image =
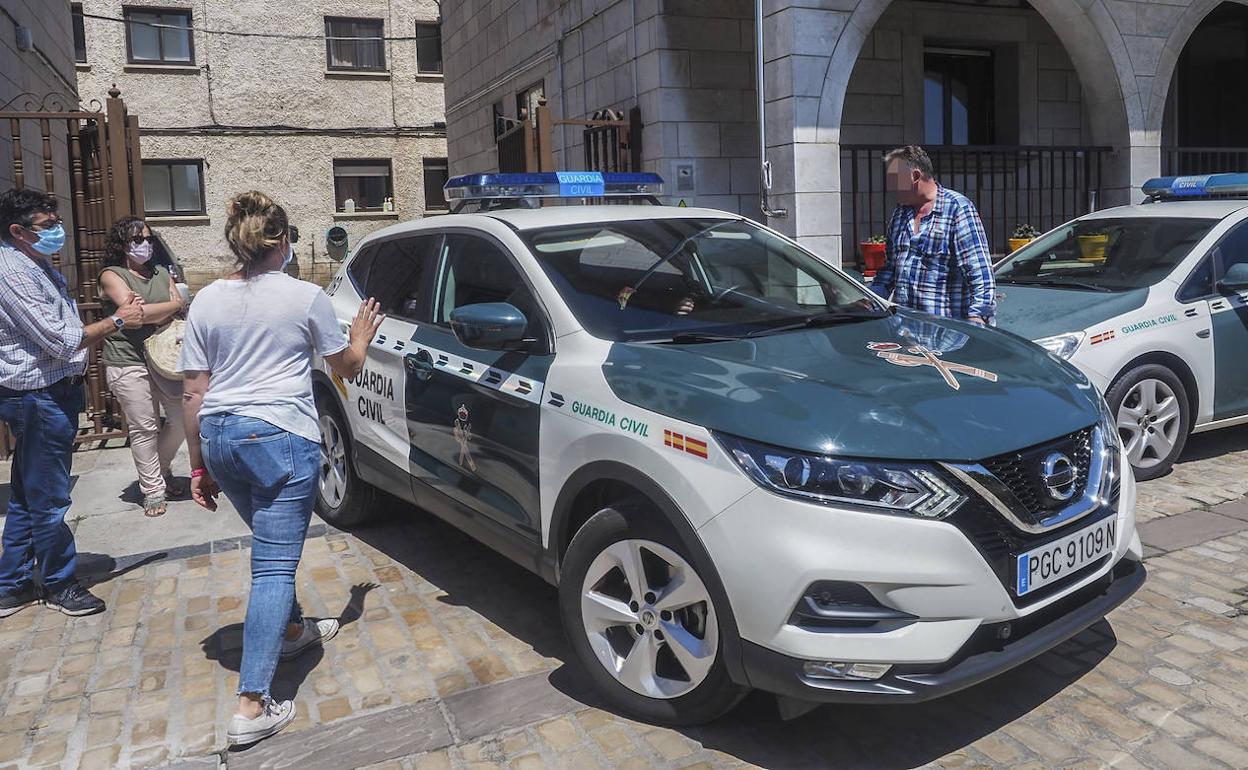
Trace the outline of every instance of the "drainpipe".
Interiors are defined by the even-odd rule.
[[[756,38],[755,43],[757,112],[760,161],[760,209],[767,218],[781,218],[787,216],[787,210],[782,208],[770,208],[768,195],[772,185],[771,166],[767,156],[767,148],[765,122],[764,57],[763,0],[755,0],[755,26]]]

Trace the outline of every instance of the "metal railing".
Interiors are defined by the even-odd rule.
[[[993,254],[1009,253],[1008,239],[1018,224],[1029,224],[1043,232],[1094,208],[1102,187],[1102,164],[1111,148],[1083,146],[927,146],[938,182],[967,196],[978,207]],[[884,145],[841,145],[842,226],[843,262],[848,265],[860,264],[859,244],[873,235],[883,235],[895,203],[886,186],[882,155],[893,147]]]
[[[1227,172],[1248,172],[1248,147],[1195,147],[1179,146],[1162,148],[1162,174],[1167,176],[1176,175],[1198,175]]]

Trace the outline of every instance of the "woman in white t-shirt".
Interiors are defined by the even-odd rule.
[[[214,511],[216,494],[223,491],[253,532],[251,591],[245,620],[238,707],[226,735],[231,744],[249,744],[274,734],[294,720],[294,701],[272,701],[270,687],[279,658],[289,658],[332,637],[338,630],[337,619],[303,619],[295,594],[295,577],[315,498],[320,462],[319,431],[312,390],[311,363],[314,352],[325,357],[335,374],[347,380],[358,375],[382,318],[373,300],[362,303],[346,337],[327,296],[319,287],[283,274],[293,254],[286,211],[261,192],[246,192],[229,201],[225,237],[237,259],[238,271],[201,290],[190,310],[182,351],[186,427],[192,472],[192,495],[199,505]]]

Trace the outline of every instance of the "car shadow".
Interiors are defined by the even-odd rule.
[[[1104,620],[1027,664],[974,687],[939,700],[913,705],[822,705],[796,719],[782,720],[774,696],[753,692],[740,706],[712,724],[674,729],[707,747],[764,767],[803,768],[851,767],[904,768],[921,766],[967,746],[1041,706],[1097,666],[1118,643],[1108,622]],[[583,669],[572,659],[559,622],[557,590],[538,577],[431,515],[410,507],[395,519],[350,532],[353,536],[384,553],[445,592],[439,601],[471,610],[544,655],[564,662],[547,676],[552,687],[583,704],[613,712],[600,699]]]
[[[293,699],[308,676],[319,664],[324,656],[324,649],[318,645],[292,659],[280,661],[270,689],[271,696],[276,700]],[[206,659],[217,662],[225,669],[238,673],[241,667],[243,643],[243,624],[236,623],[219,628],[200,642]],[[366,594],[377,588],[378,584],[369,583],[354,585],[350,591],[350,597],[346,605],[337,617],[341,626],[346,626],[359,620],[362,615]]]
[[[1248,450],[1248,424],[1190,435],[1178,461],[1180,465],[1185,463],[1209,459],[1230,453]]]

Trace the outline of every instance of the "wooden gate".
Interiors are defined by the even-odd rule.
[[[143,213],[142,179],[137,116],[129,115],[115,85],[103,105],[94,99],[87,109],[66,109],[57,95],[21,94],[0,107],[0,132],[7,128],[12,176],[17,189],[31,184],[70,202],[70,212],[61,211],[68,230],[67,248],[53,258],[54,265],[66,276],[85,325],[101,318],[101,305],[97,295],[98,277],[104,261],[106,233],[118,217]],[[107,389],[98,345],[90,351],[86,380],[87,395],[86,418],[78,438],[79,443],[124,437],[124,421],[118,403]],[[32,148],[23,145],[23,126],[33,124],[37,127],[40,144],[35,150],[42,162],[32,169],[25,160]],[[11,435],[0,422],[0,459],[11,452]],[[57,166],[68,169],[68,189],[57,189]]]
[[[538,172],[555,171],[553,129],[557,126],[573,126],[583,129],[584,165],[567,170],[615,172],[615,171],[641,171],[641,149],[642,127],[640,107],[633,107],[627,116],[609,109],[596,112],[590,120],[567,120],[554,118],[544,98],[539,100],[534,116],[523,113],[516,120],[506,119],[511,125],[496,138],[499,172]]]

